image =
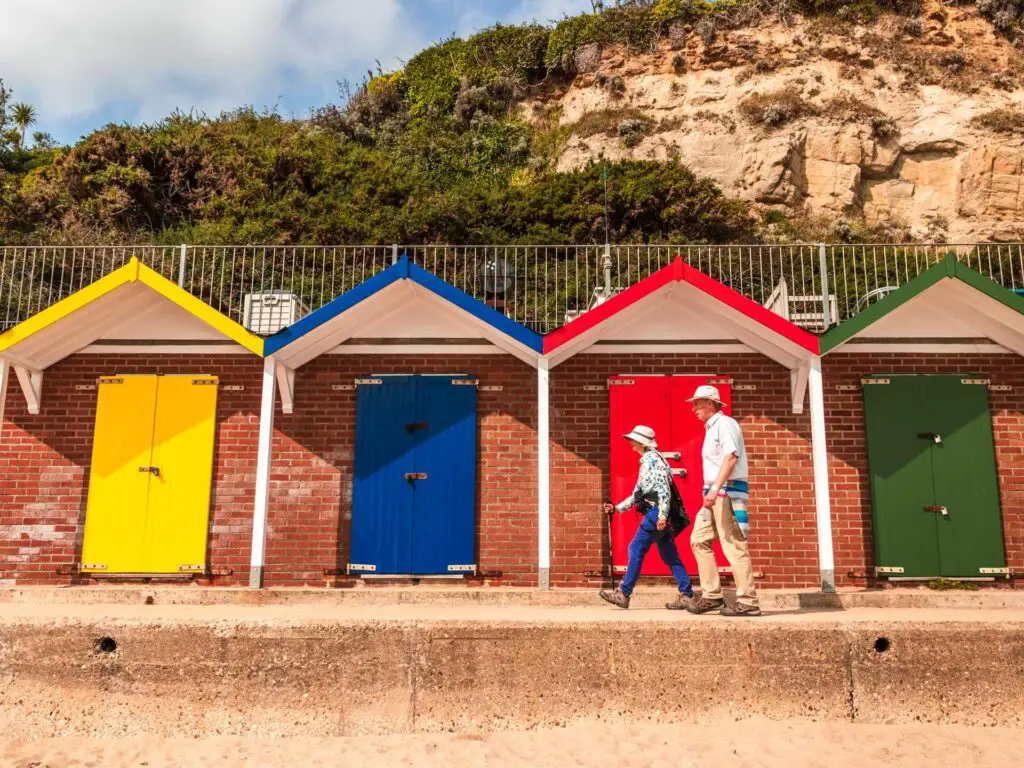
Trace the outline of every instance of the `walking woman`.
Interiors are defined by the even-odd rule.
[[[638,480],[632,495],[617,505],[605,504],[604,511],[610,515],[636,506],[642,517],[639,527],[629,546],[627,570],[619,589],[613,591],[601,590],[598,595],[606,601],[624,609],[628,608],[634,587],[639,577],[643,560],[652,545],[656,545],[663,561],[668,565],[680,591],[677,598],[665,607],[678,610],[688,608],[693,595],[688,575],[680,559],[674,540],[677,533],[669,523],[672,477],[667,461],[659,454],[654,430],[647,426],[639,425],[624,437],[641,456]]]

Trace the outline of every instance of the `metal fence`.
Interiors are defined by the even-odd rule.
[[[627,245],[507,246],[168,246],[0,247],[0,329],[9,328],[126,263],[133,256],[238,322],[249,325],[253,297],[278,296],[295,303],[300,313],[312,311],[381,271],[404,254],[416,264],[541,334],[551,331],[678,258],[760,304],[811,330],[819,331],[852,316],[950,254],[1010,290],[1024,292],[1024,248],[1021,244],[821,245],[646,246]]]

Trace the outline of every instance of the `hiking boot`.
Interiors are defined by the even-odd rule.
[[[629,609],[630,597],[625,595],[617,589],[613,591],[601,590],[598,595],[605,601],[624,609]]]
[[[702,598],[692,601],[687,608],[688,612],[695,614],[704,614],[716,610],[721,609],[725,606],[725,602],[723,598],[713,599]]]
[[[675,599],[671,602],[667,603],[665,607],[670,610],[687,610],[691,604],[695,599],[693,595],[689,595],[682,593],[678,593]]]
[[[733,617],[746,617],[761,616],[761,611],[759,607],[740,603],[736,603],[735,605],[723,607],[719,615]]]

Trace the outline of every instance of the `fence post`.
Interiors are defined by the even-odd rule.
[[[604,244],[604,252],[602,262],[604,290],[604,299],[607,300],[611,295],[611,268],[612,264],[611,253],[611,247],[609,243]]]
[[[399,256],[398,253],[398,248],[399,248],[398,244],[393,244],[392,247],[391,261],[392,265],[397,264]]]
[[[184,288],[185,284],[187,260],[187,251],[188,247],[187,244],[181,244],[180,248],[178,286]]]
[[[831,324],[829,293],[828,274],[826,252],[826,244],[821,243],[818,245],[821,280],[823,315],[823,325],[822,332],[827,331]]]

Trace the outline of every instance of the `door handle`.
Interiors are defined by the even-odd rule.
[[[160,470],[158,467],[150,466],[145,466],[143,467],[139,467],[138,470],[140,472],[145,472],[152,473],[156,477],[160,477]]]
[[[924,433],[918,433],[917,437],[923,439],[932,440],[936,444],[942,444],[942,439],[941,435],[934,433],[930,433],[926,432]]]
[[[671,474],[676,477],[681,477],[685,478],[687,475],[687,469],[679,467],[681,468],[670,468]]]
[[[948,516],[948,511],[945,506],[935,505],[924,506],[923,510],[927,512],[938,513],[944,516]]]
[[[411,472],[403,474],[406,481],[424,480],[428,478],[428,474],[423,472]]]

